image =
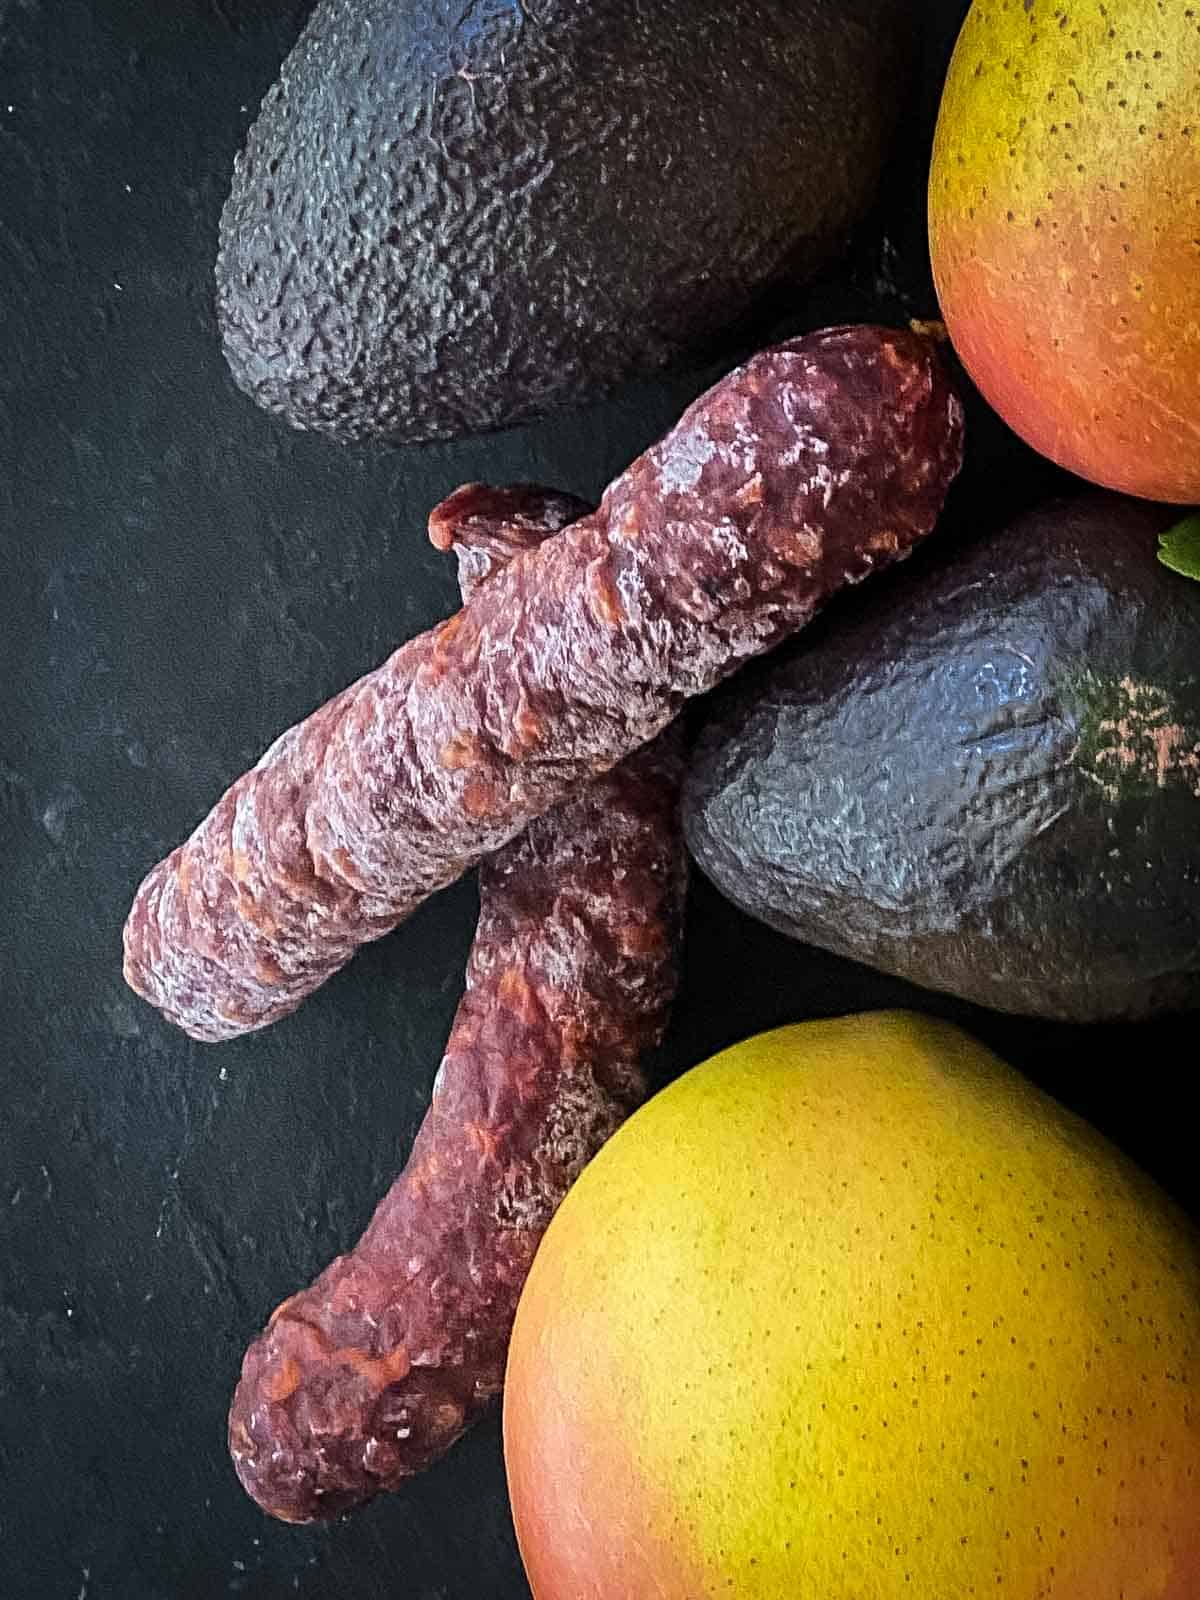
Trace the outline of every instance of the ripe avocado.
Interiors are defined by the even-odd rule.
[[[700,739],[685,798],[686,836],[699,865],[726,896],[755,916],[795,937],[916,982],[1002,1010],[1070,1020],[1126,1019],[1200,1003],[1200,589],[1156,561],[1155,537],[1173,513],[1114,495],[1091,494],[1049,503],[1005,529],[957,548],[944,540],[815,630],[810,640],[719,697]]]
[[[772,293],[799,285],[834,252],[871,199],[901,96],[914,23],[901,0],[508,0],[321,0],[263,104],[237,165],[222,219],[217,269],[218,311],[226,355],[237,383],[265,409],[343,440],[423,441],[508,426],[701,353]]]

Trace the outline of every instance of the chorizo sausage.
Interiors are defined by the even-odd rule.
[[[366,941],[386,933],[427,897],[497,850],[586,779],[607,770],[665,728],[686,701],[801,628],[830,595],[904,555],[931,529],[962,459],[962,410],[932,341],[916,333],[858,325],[809,335],[762,352],[700,396],[671,431],[609,486],[598,509],[512,560],[451,619],[403,646],[384,663],[275,742],[252,771],[237,781],[188,840],[149,874],[136,896],[125,930],[125,972],[132,987],[197,1039],[221,1040],[268,1024],[294,1008]]]
[[[675,987],[685,864],[676,808],[681,764],[678,727],[673,729],[543,817],[480,867],[480,914],[465,985],[428,1112],[408,1162],[356,1247],[333,1263],[308,1290],[284,1302],[246,1356],[230,1414],[229,1443],[241,1482],[264,1509],[291,1522],[329,1516],[401,1482],[440,1455],[498,1394],[518,1297],[544,1228],[580,1169],[645,1094],[639,1057],[660,1038]],[[512,552],[547,536],[568,500],[531,489],[489,490],[474,484],[455,493],[431,517],[431,537],[457,552],[464,593],[474,589]]]

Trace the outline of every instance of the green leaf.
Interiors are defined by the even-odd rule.
[[[1158,558],[1167,568],[1200,582],[1200,511],[1188,516],[1160,536]]]

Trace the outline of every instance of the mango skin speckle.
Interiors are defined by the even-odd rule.
[[[520,1304],[509,1360],[504,1419],[506,1461],[518,1535],[535,1600],[610,1600],[615,1595],[671,1600],[885,1600],[997,1594],[1024,1600],[1198,1600],[1200,1585],[1200,1251],[1189,1222],[1106,1142],[955,1027],[906,1013],[880,1013],[782,1028],[729,1050],[683,1077],[632,1118],[588,1168],[551,1225]]]
[[[1184,0],[975,0],[950,65],[937,128],[929,192],[930,253],[942,312],[957,352],[990,404],[1038,451],[1094,482],[1152,499],[1181,503],[1200,501],[1200,83],[1200,5]]]

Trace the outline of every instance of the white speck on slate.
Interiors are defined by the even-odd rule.
[[[114,1034],[119,1038],[126,1040],[137,1038],[140,1034],[140,1024],[132,1006],[126,1003],[123,997],[116,997],[106,1002],[103,1009]]]
[[[63,811],[60,804],[53,802],[45,808],[42,820],[44,829],[56,843],[61,843],[65,834],[65,829]]]

